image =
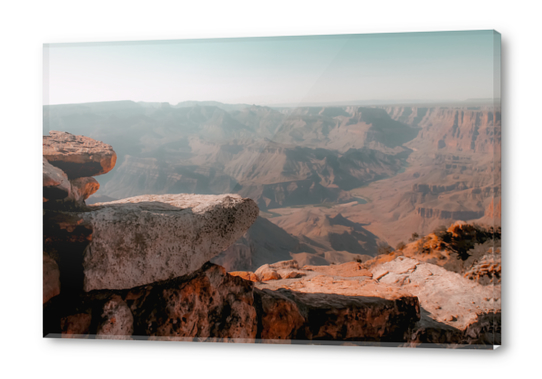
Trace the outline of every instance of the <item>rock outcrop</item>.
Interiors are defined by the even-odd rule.
[[[66,199],[80,205],[84,204],[84,201],[98,190],[100,186],[97,180],[92,177],[83,177],[71,180],[70,179],[71,189],[71,194]]]
[[[56,167],[52,165],[43,157],[43,201],[45,202],[51,200],[63,199],[69,196],[71,192],[71,185],[66,175],[63,171]]]
[[[223,268],[206,262],[231,245],[245,233],[258,216],[259,210],[254,201],[235,195],[150,195],[87,206],[84,201],[100,187],[92,176],[105,173],[113,167],[116,155],[110,146],[86,137],[51,131],[51,137],[44,137],[44,154],[53,164],[44,158],[44,289],[44,334],[78,338],[87,337],[111,339],[151,338],[160,339],[240,339],[254,342],[258,329],[252,282],[228,275]]]
[[[222,267],[208,263],[200,269],[189,275],[126,290],[98,290],[82,294],[78,299],[60,310],[55,319],[57,323],[50,327],[61,337],[132,339],[239,342],[285,343],[309,341],[334,341],[341,343],[348,341],[401,342],[420,318],[420,308],[417,298],[399,292],[366,296],[347,296],[331,293],[304,293],[283,289],[276,290],[255,289],[252,282],[226,273]]]
[[[255,271],[254,274],[258,279],[260,281],[264,281],[281,279],[298,278],[305,275],[304,273],[298,270],[299,268],[297,261],[293,260],[288,261],[283,261],[272,264],[266,264],[262,266]]]
[[[262,342],[270,343],[277,342],[282,342],[296,338],[298,332],[306,322],[306,317],[302,315],[297,303],[291,299],[277,291],[263,290],[255,289],[255,298],[256,306],[260,315],[261,331],[259,335]]]
[[[110,171],[115,165],[117,156],[113,149],[110,145],[104,143],[85,136],[77,136],[69,133],[56,131],[51,131],[49,136],[43,136],[43,156],[52,165],[59,168],[66,173],[69,179],[74,179],[84,177],[89,177],[104,174]]]
[[[257,206],[251,199],[244,199],[237,195],[180,195],[152,195],[135,197],[112,202],[93,205],[90,212],[79,213],[81,217],[90,225],[93,231],[93,238],[85,253],[83,260],[84,290],[89,291],[97,289],[127,289],[192,273],[241,237],[256,219],[259,211]]]
[[[431,344],[435,346],[452,347],[470,344],[484,346],[500,345],[500,285],[485,286],[439,266],[400,256],[369,267],[355,262],[332,266],[305,266],[299,270],[306,275],[295,279],[282,279],[255,283],[256,287],[268,297],[276,293],[293,301],[297,308],[287,304],[278,295],[268,300],[270,309],[281,307],[289,309],[293,318],[298,313],[312,326],[307,330],[306,322],[296,330],[284,334],[293,334],[302,339],[332,339],[358,341],[385,341],[402,343],[406,346],[417,346],[421,344]],[[286,330],[279,321],[275,321],[277,330]],[[362,309],[372,309],[368,314]],[[319,326],[318,320],[326,326]],[[393,324],[398,330],[392,329]]]
[[[252,283],[227,274],[222,267],[208,263],[189,275],[120,291],[100,290],[82,294],[80,298],[62,309],[57,324],[50,327],[61,337],[92,337],[104,339],[123,339],[142,338],[158,340],[195,340],[206,341],[215,340],[237,342],[254,342],[258,331],[258,324]]]

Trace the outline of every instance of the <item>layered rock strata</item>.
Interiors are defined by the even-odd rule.
[[[64,132],[54,131],[50,131],[50,136],[43,136],[43,156],[52,165],[59,168],[66,173],[69,179],[74,179],[82,177],[88,177],[105,174],[111,170],[115,165],[117,156],[113,149],[110,145],[104,143],[85,136],[79,136]]]
[[[43,201],[50,203],[43,206],[52,209],[65,209],[84,208],[86,199],[99,189],[99,183],[93,176],[104,174],[108,172],[114,167],[116,160],[116,155],[111,146],[84,136],[76,136],[68,133],[51,131],[49,136],[43,136]]]

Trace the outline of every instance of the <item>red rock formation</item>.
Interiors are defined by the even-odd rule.
[[[407,346],[417,346],[422,343],[445,347],[456,347],[461,345],[478,344],[488,347],[500,343],[500,286],[484,286],[438,266],[391,254],[378,257],[367,265],[356,266],[357,262],[334,266],[306,266],[301,269],[306,274],[303,278],[255,283],[257,288],[271,290],[294,301],[305,321],[295,335],[300,339],[319,339],[363,341],[385,341],[403,343]],[[379,317],[384,317],[400,326],[395,332]],[[423,308],[416,319],[415,307]],[[365,313],[368,308],[372,309],[370,313]],[[369,301],[363,305],[359,302]],[[492,320],[491,326],[487,320]]]
[[[94,176],[104,174],[110,171],[115,165],[117,157],[111,146],[102,142],[83,136],[78,136],[63,132],[51,131],[49,136],[43,136],[43,156],[48,160],[50,164],[59,168],[66,173],[69,179]]]
[[[70,179],[71,189],[71,193],[68,199],[73,201],[82,205],[87,198],[93,194],[98,190],[100,186],[97,180],[91,177],[83,177],[71,180]]]
[[[45,202],[50,200],[63,199],[69,196],[71,192],[71,186],[66,174],[58,168],[53,166],[43,157],[43,201]]]
[[[261,290],[256,289],[254,293],[256,302],[260,316],[261,328],[259,335],[261,342],[265,343],[282,342],[286,340],[295,338],[298,331],[306,321],[306,318],[302,315],[296,302],[283,295],[277,291]]]
[[[58,324],[49,331],[64,337],[87,337],[120,339],[137,338],[168,340],[187,340],[237,342],[278,342],[287,343],[293,340],[356,341],[381,341],[404,342],[404,336],[420,318],[420,310],[417,298],[399,291],[387,292],[369,291],[359,297],[330,293],[304,293],[288,290],[273,291],[265,289],[254,289],[252,282],[227,274],[222,267],[207,263],[199,270],[190,275],[122,291],[92,291],[55,311],[60,314]]]
[[[234,272],[229,272],[229,275],[241,277],[242,279],[247,280],[254,282],[258,282],[259,280],[257,276],[252,272],[248,271],[232,271]]]
[[[297,261],[293,260],[283,261],[272,264],[266,264],[257,269],[254,274],[258,279],[260,281],[276,280],[281,279],[298,278],[305,275],[304,273],[298,270],[299,268]]]
[[[214,340],[237,342],[255,342],[258,324],[254,302],[253,287],[251,282],[227,274],[223,267],[208,264],[190,275],[123,291],[94,291],[58,310],[63,313],[58,324],[52,327],[51,333],[58,333],[63,337],[89,335],[98,338],[128,339],[131,335],[141,338],[164,340]]]

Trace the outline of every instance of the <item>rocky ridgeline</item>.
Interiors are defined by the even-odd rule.
[[[100,187],[93,176],[107,173],[115,166],[116,156],[111,146],[85,137],[59,132],[53,132],[44,137],[43,188],[44,214],[43,295],[45,336],[126,339],[157,339],[250,342],[258,341],[267,342],[301,340],[353,341],[398,343],[407,341],[409,331],[422,319],[418,298],[408,293],[386,291],[350,294],[332,293],[313,293],[284,289],[271,290],[255,286],[254,281],[228,274],[225,269],[208,261],[230,246],[247,231],[257,218],[259,211],[254,201],[235,195],[147,195],[87,206],[84,201]],[[289,267],[286,263],[277,273],[290,278],[302,277],[300,269],[288,274]],[[277,270],[277,265],[266,269]]]

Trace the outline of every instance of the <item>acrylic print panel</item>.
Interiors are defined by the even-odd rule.
[[[500,35],[493,31],[446,32],[60,44],[44,45],[43,170],[44,243],[43,324],[45,337],[356,345],[460,348],[492,348],[500,344],[501,326]]]

